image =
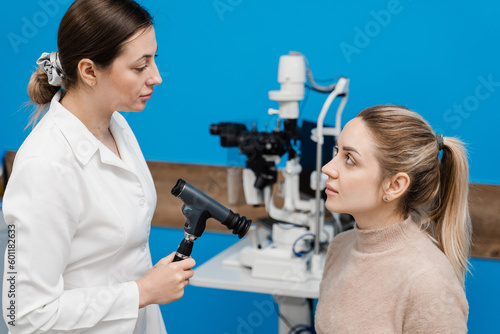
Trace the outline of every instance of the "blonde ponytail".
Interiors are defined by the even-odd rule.
[[[434,206],[429,215],[430,220],[434,223],[435,237],[440,248],[445,254],[452,265],[463,286],[465,278],[465,275],[469,264],[468,259],[470,251],[472,228],[469,212],[468,203],[468,164],[466,151],[461,141],[455,138],[445,137],[442,156],[439,166],[440,174],[439,190],[434,202]]]
[[[468,165],[466,151],[463,144],[457,139],[449,137],[437,137],[428,123],[418,114],[404,107],[395,105],[381,105],[362,110],[358,115],[365,123],[375,138],[377,150],[375,153],[381,167],[381,180],[401,172],[407,173],[411,180],[409,188],[401,198],[398,207],[398,212],[406,217],[411,216],[415,222],[420,223],[425,231],[437,241],[439,247],[444,253],[454,269],[459,280],[463,286],[468,265],[472,230],[469,214],[468,203]],[[442,148],[441,161],[438,157]]]

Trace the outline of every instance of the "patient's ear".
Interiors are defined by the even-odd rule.
[[[399,172],[395,176],[386,179],[383,183],[384,201],[391,201],[400,197],[405,193],[408,188],[410,184],[410,179],[407,173]]]

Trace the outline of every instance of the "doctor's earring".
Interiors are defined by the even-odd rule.
[[[91,83],[91,86],[95,86],[96,82],[95,81]]]
[[[384,196],[383,199],[383,200],[387,202],[388,200],[389,202],[389,197],[388,196]]]

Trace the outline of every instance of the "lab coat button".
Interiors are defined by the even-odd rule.
[[[90,142],[85,140],[83,140],[79,142],[76,149],[79,155],[83,156],[87,156],[91,150],[92,148],[92,146]]]
[[[142,199],[140,199],[139,203],[140,207],[145,207],[146,203],[146,201],[143,197]]]

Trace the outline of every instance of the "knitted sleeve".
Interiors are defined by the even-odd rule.
[[[403,333],[442,334],[458,334],[467,333],[468,305],[464,291],[456,278],[438,269],[432,269],[419,276],[413,281],[409,290],[408,301],[405,312],[403,323]]]

